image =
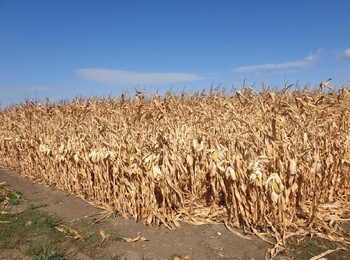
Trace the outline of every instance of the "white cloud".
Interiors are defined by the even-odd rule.
[[[233,71],[238,72],[246,72],[250,71],[267,70],[278,69],[303,68],[308,67],[320,59],[322,49],[320,49],[314,54],[310,54],[302,60],[284,62],[282,63],[273,63],[257,65],[239,67],[233,70]]]
[[[83,79],[96,81],[109,84],[115,85],[132,84],[136,85],[141,84],[162,84],[180,82],[185,82],[192,81],[201,80],[202,78],[194,74],[182,73],[145,73],[126,71],[107,69],[102,69],[92,68],[90,69],[78,69],[76,72],[79,77]]]
[[[304,61],[311,62],[315,62],[319,60],[321,56],[321,52],[324,50],[321,48],[319,49],[318,49],[316,53],[312,54],[312,53],[308,55],[308,56],[304,58]]]
[[[339,56],[338,54],[338,59],[350,59],[350,47],[349,49],[343,50]]]

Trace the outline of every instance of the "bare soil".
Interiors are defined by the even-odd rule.
[[[103,242],[93,247],[89,244],[80,243],[70,240],[64,245],[64,256],[68,259],[120,259],[127,260],[150,259],[154,260],[159,259],[251,259],[257,260],[264,259],[266,250],[271,246],[255,236],[247,236],[250,240],[244,239],[228,231],[223,224],[194,226],[186,223],[181,223],[181,227],[173,231],[165,227],[145,226],[132,220],[128,220],[118,216],[97,220],[105,216],[104,210],[97,208],[73,195],[67,195],[64,191],[34,183],[29,179],[7,169],[0,168],[0,183],[5,182],[11,189],[21,192],[26,204],[43,205],[40,209],[58,216],[85,238],[95,237],[102,240],[101,232],[110,236]],[[0,259],[30,259],[22,254],[20,250],[2,250],[0,254]],[[122,237],[135,238],[139,236],[147,238],[147,241],[125,242],[111,237]],[[18,205],[16,210],[20,210],[25,205]],[[242,234],[241,230],[236,231]]]

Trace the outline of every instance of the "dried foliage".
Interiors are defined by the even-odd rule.
[[[180,220],[195,224],[225,222],[226,226],[242,228],[247,233],[252,232],[275,245],[272,254],[278,251],[288,237],[297,234],[316,234],[336,241],[349,242],[349,237],[341,228],[342,222],[349,221],[350,205],[350,90],[345,87],[325,93],[320,90],[301,89],[292,92],[288,89],[258,92],[249,87],[228,94],[224,89],[193,94],[183,93],[179,94],[167,93],[163,98],[155,94],[148,98],[138,91],[133,99],[123,95],[119,98],[76,98],[72,102],[64,101],[52,105],[48,100],[45,106],[32,101],[10,107],[0,112],[0,165],[14,169],[38,182],[64,189],[109,210],[116,211],[124,217],[142,221],[146,224],[163,224],[170,228],[175,228]]]

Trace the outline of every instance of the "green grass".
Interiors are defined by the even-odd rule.
[[[290,239],[288,242],[288,248],[284,254],[286,257],[293,259],[304,260],[309,259],[314,256],[318,255],[328,250],[333,250],[337,248],[342,247],[346,248],[348,250],[339,250],[325,256],[328,259],[336,259],[343,260],[350,259],[350,246],[347,246],[340,243],[334,242],[324,239],[315,237],[313,238],[306,236],[298,243],[296,238]]]
[[[66,258],[64,256],[67,251],[67,246],[72,248],[73,252],[81,252],[94,259],[107,259],[114,260],[121,259],[117,253],[109,253],[103,252],[103,248],[113,241],[125,241],[118,232],[112,230],[108,232],[109,237],[102,243],[102,238],[99,232],[100,227],[94,227],[94,220],[83,219],[73,223],[64,223],[63,219],[40,210],[40,209],[49,205],[45,204],[36,204],[29,202],[22,198],[22,193],[11,190],[9,187],[0,186],[0,211],[14,212],[10,214],[0,214],[0,251],[14,249],[20,252],[20,254],[28,256],[36,260],[62,260]],[[63,224],[72,228],[77,231],[85,240],[76,240],[67,238],[64,233],[57,231],[56,226]],[[11,206],[20,204],[24,204],[24,210],[16,213]],[[61,201],[56,202],[61,204]]]
[[[44,212],[39,211],[34,209],[46,206],[48,206],[43,204],[39,205],[28,204],[26,210],[21,212],[9,214],[0,214],[0,250],[13,249],[19,249],[22,254],[33,257],[33,259],[38,259],[42,260],[46,259],[55,260],[61,260],[66,259],[59,253],[61,249],[57,245],[66,239],[63,235],[54,228],[57,224],[61,223],[61,219]],[[6,187],[2,186],[0,188],[0,206],[6,212],[8,208],[14,205],[18,205],[25,201],[20,192],[14,191]]]
[[[34,260],[64,260],[65,258],[64,256],[52,250],[52,245],[49,243],[43,242],[45,243],[38,242],[31,244],[31,246],[26,250],[28,250],[27,255],[31,256],[35,256]]]
[[[35,256],[46,255],[60,248],[56,248],[56,244],[65,240],[64,236],[54,228],[59,223],[59,219],[44,212],[31,210],[26,210],[16,214],[10,214],[0,215],[1,226],[0,235],[0,250],[22,248],[24,254],[31,256]]]
[[[44,207],[46,207],[49,205],[47,204],[28,204],[27,206],[27,210],[32,210]]]
[[[67,259],[65,258],[59,254],[55,253],[50,255],[46,255],[40,256],[35,258],[35,260],[63,260]]]

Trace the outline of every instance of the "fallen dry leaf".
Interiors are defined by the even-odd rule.
[[[102,236],[102,240],[100,244],[102,245],[105,240],[110,236],[102,230],[100,230],[100,235]]]
[[[83,237],[75,230],[70,227],[66,226],[67,225],[60,224],[60,225],[55,227],[55,229],[62,233],[66,235],[66,237],[77,240],[82,240],[84,241]]]
[[[150,240],[146,238],[139,235],[138,236],[134,238],[122,237],[126,242],[133,242],[144,241],[148,241]]]
[[[347,250],[346,248],[340,247],[338,248],[331,250],[333,249],[331,249],[324,252],[318,255],[311,258],[309,259],[312,260],[320,260],[322,257],[332,253],[339,250]]]

